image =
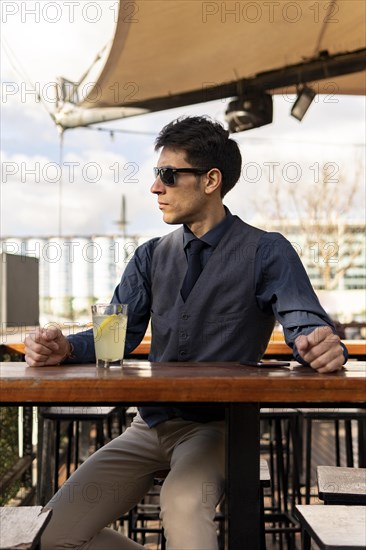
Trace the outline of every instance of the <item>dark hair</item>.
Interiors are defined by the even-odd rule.
[[[240,177],[242,160],[240,151],[236,142],[229,138],[229,132],[224,129],[222,125],[206,116],[194,116],[190,117],[181,117],[167,124],[161,131],[156,139],[155,146],[156,151],[163,147],[184,150],[187,160],[193,167],[207,169],[218,168],[222,175],[222,179],[221,196],[223,197],[226,193],[232,189]]]

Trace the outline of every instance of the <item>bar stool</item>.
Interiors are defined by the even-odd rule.
[[[354,462],[352,429],[351,420],[357,421],[359,434],[359,444],[358,448],[359,464],[362,464],[366,461],[364,455],[365,451],[364,447],[360,444],[366,423],[366,410],[362,409],[341,409],[333,410],[311,409],[299,409],[301,416],[305,423],[305,503],[310,504],[311,488],[312,443],[312,429],[314,421],[333,422],[335,430],[335,466],[341,466],[340,440],[339,429],[341,420],[344,422],[345,434],[346,463],[347,467],[354,467]]]
[[[330,509],[336,509],[338,505],[345,505],[349,506],[356,505],[366,505],[366,469],[350,468],[327,466],[317,466],[317,479],[318,483],[319,499],[324,501],[324,505],[331,505]],[[303,550],[310,550],[311,546],[311,538],[308,531],[304,530],[303,535],[303,543],[302,541]],[[364,506],[364,518],[366,523],[366,509]]]
[[[364,506],[352,506],[340,505],[328,506],[312,504],[313,505],[296,505],[295,513],[299,520],[302,528],[302,549],[310,548],[312,538],[321,550],[365,550],[366,542],[366,523],[365,519],[366,509]]]
[[[301,448],[299,437],[299,413],[296,409],[286,408],[260,408],[260,414],[262,433],[268,426],[269,432],[268,443],[261,441],[261,454],[268,453],[269,457],[271,478],[272,479],[271,506],[265,508],[265,522],[272,525],[266,527],[266,533],[270,533],[274,536],[279,534],[279,549],[283,549],[283,536],[285,535],[288,549],[295,548],[294,534],[300,531],[299,525],[293,513],[295,504],[301,502],[300,480],[299,475]]]
[[[54,458],[53,481],[53,492],[57,492],[59,485],[59,476],[61,445],[61,422],[67,422],[66,479],[70,476],[72,463],[75,469],[79,466],[80,460],[80,426],[82,422],[94,423],[96,428],[96,434],[94,444],[94,449],[96,450],[105,444],[105,428],[108,433],[108,439],[112,438],[110,421],[113,415],[120,412],[118,407],[99,407],[95,406],[91,407],[73,406],[62,406],[58,407],[51,407],[41,408],[39,412],[40,421],[48,420],[54,422]],[[49,443],[45,437],[41,444],[43,448],[41,452],[42,462],[41,466],[43,471],[44,462],[49,459],[51,453]],[[46,477],[42,471],[39,473],[40,483],[47,483]],[[44,491],[40,488],[39,492],[42,497]],[[74,457],[72,461],[72,449],[74,446]]]
[[[366,505],[366,468],[355,468],[328,466],[318,466],[317,471],[318,493],[319,499],[323,500],[325,504]]]

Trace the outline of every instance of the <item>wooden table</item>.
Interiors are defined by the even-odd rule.
[[[260,407],[272,405],[327,407],[357,405],[365,406],[366,396],[366,361],[349,362],[346,368],[337,373],[321,375],[306,367],[291,363],[291,367],[279,368],[261,368],[245,366],[234,363],[155,363],[127,360],[122,368],[96,369],[94,365],[79,365],[32,368],[23,363],[0,363],[0,401],[4,404],[87,404],[91,405],[159,403],[221,404],[226,410],[227,432],[227,460],[228,550],[237,550],[245,543],[247,550],[259,550],[259,413]]]

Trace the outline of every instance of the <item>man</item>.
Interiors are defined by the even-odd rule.
[[[150,361],[231,361],[258,360],[265,351],[276,319],[283,325],[287,343],[292,346],[295,358],[321,373],[340,370],[346,359],[346,351],[335,332],[331,321],[320,305],[299,259],[289,242],[277,233],[268,233],[248,225],[230,213],[223,203],[223,197],[236,183],[241,173],[241,155],[238,147],[221,125],[203,117],[187,117],[168,124],[157,137],[156,150],[161,150],[151,191],[155,194],[165,222],[184,226],[161,238],[153,239],[138,248],[115,291],[112,301],[130,304],[126,344],[127,354],[139,344],[151,317],[152,331]],[[164,468],[171,468],[161,491],[161,512],[169,550],[214,550],[218,546],[213,518],[216,505],[222,494],[224,485],[224,428],[222,407],[178,407],[141,407],[132,427],[94,454],[77,470],[47,505],[53,509],[52,519],[42,539],[42,550],[67,548],[98,550],[136,549],[142,547],[105,527],[139,501],[148,490],[155,472]],[[95,360],[92,334],[88,332],[64,338],[58,329],[40,330],[26,339],[26,361],[33,366],[53,365],[62,362],[90,362]],[[83,497],[83,488],[96,479],[100,485],[100,500],[91,503]],[[215,487],[215,491],[203,496],[203,487]]]

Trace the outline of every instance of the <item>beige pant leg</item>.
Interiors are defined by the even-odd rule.
[[[143,547],[112,530],[104,528],[117,519],[139,502],[151,486],[154,472],[170,465],[162,457],[156,431],[151,429],[138,417],[123,434],[100,449],[82,464],[66,482],[46,506],[54,510],[51,520],[42,537],[42,550],[137,550]]]
[[[164,430],[175,422],[178,430],[175,444],[171,456],[171,469],[162,487],[161,494],[161,514],[167,540],[167,550],[214,550],[218,548],[216,528],[214,520],[216,506],[224,492],[225,462],[225,437],[224,422],[211,422],[206,424],[190,423],[184,428],[179,428],[179,420],[166,422],[160,430],[162,443],[166,448],[170,443],[170,437],[164,438]]]

